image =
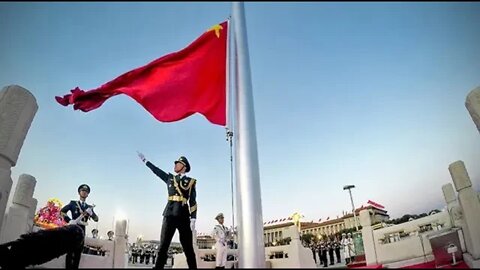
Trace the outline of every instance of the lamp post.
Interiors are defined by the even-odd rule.
[[[347,185],[343,187],[343,190],[348,190],[349,192],[350,197],[352,206],[352,210],[354,218],[356,230],[358,231],[358,222],[356,216],[354,204],[352,195],[351,190],[353,188],[355,188],[355,185]]]

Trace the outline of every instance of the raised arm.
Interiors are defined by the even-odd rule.
[[[147,161],[146,163],[147,167],[149,167],[152,171],[155,174],[166,183],[168,183],[168,174],[162,170],[157,167],[153,164],[151,162]]]
[[[146,166],[150,168],[154,174],[155,174],[166,183],[168,184],[168,174],[162,170],[157,167],[149,161],[146,160],[145,156],[141,153],[137,152],[139,157],[146,165]]]

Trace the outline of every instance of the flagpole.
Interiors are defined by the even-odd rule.
[[[230,149],[230,176],[231,192],[232,228],[234,246],[233,244],[232,248],[234,248],[236,241],[234,232],[235,226],[235,221],[234,214],[235,216],[234,199],[235,199],[234,192],[234,181],[233,174],[234,176],[233,161],[233,143],[232,118],[230,115],[232,112],[231,108],[233,107],[231,103],[234,98],[232,89],[234,89],[233,82],[233,76],[232,76],[234,68],[233,63],[235,62],[233,59],[233,48],[231,24],[231,16],[228,17],[227,23],[228,27],[227,34],[227,51],[226,68],[227,72],[226,97],[226,139],[229,143]]]
[[[230,96],[232,93],[231,88],[232,90],[232,70],[231,66],[234,61],[232,61],[232,54],[233,50],[231,48],[231,43],[232,45],[231,39],[232,37],[231,32],[232,34],[231,25],[231,15],[227,20],[227,39],[226,62],[226,98],[226,128],[227,134],[230,129],[232,125],[231,120],[231,101],[233,100],[231,96]]]
[[[258,159],[253,99],[246,26],[243,2],[232,2],[232,19],[235,39],[236,77],[235,81],[236,85],[235,128],[236,135],[235,140],[236,149],[235,154],[235,164],[237,188],[237,200],[238,246],[238,268],[265,268],[265,251],[263,234],[261,192]]]

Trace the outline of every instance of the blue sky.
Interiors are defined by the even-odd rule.
[[[245,4],[256,122],[264,221],[283,218],[297,211],[303,212],[306,220],[334,217],[351,208],[348,193],[342,190],[344,184],[356,184],[353,195],[358,207],[370,199],[384,205],[393,218],[409,213],[419,213],[444,206],[441,185],[451,182],[447,166],[458,159],[464,161],[477,191],[480,185],[480,137],[464,105],[468,92],[480,85],[480,3],[251,3]],[[122,74],[168,53],[182,49],[213,25],[227,19],[231,10],[231,3],[160,3],[0,3],[0,86],[18,84],[30,90],[36,97],[39,108],[21,151],[17,166],[12,169],[14,186],[21,173],[32,174],[37,180],[35,195],[41,207],[49,197],[57,197],[65,203],[78,197],[76,190],[81,183],[87,183],[93,188],[88,201],[96,204],[100,220],[98,227],[102,236],[111,228],[114,214],[121,209],[130,219],[131,240],[141,234],[148,239],[159,239],[163,211],[167,196],[166,187],[136,156],[137,149],[160,168],[172,172],[174,160],[184,154],[192,164],[191,176],[198,179],[198,214],[197,227],[200,232],[211,232],[217,212],[224,212],[230,225],[231,210],[229,149],[223,127],[210,124],[201,114],[173,123],[159,123],[129,96],[115,96],[94,112],[85,113],[61,106],[55,102],[54,96],[66,94],[72,88],[92,89]]]

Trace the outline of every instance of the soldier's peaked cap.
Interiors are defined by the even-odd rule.
[[[189,163],[186,157],[182,156],[179,159],[174,162],[175,164],[179,162],[183,164],[186,168],[186,172],[189,172],[191,168]]]
[[[83,184],[78,187],[78,192],[79,192],[83,189],[85,189],[89,194],[90,192],[90,188],[87,184]]]
[[[215,219],[218,220],[221,216],[223,218],[224,217],[223,213],[220,213],[216,215]]]

